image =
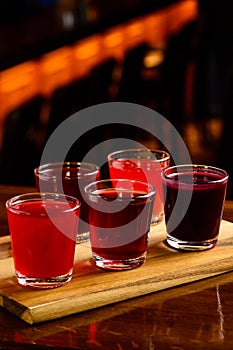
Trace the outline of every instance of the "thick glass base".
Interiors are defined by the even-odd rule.
[[[73,270],[72,268],[67,274],[55,277],[45,278],[30,277],[23,275],[17,271],[16,272],[16,277],[19,284],[26,287],[30,287],[40,289],[47,289],[60,287],[67,283],[71,280],[72,276],[72,272]]]
[[[217,243],[217,238],[209,240],[197,242],[198,241],[182,241],[169,235],[167,235],[167,244],[171,247],[177,250],[186,251],[201,251],[210,249],[215,247]]]
[[[127,259],[121,260],[113,259],[115,260],[106,259],[94,253],[92,253],[93,260],[96,266],[100,268],[105,270],[118,271],[129,270],[137,268],[143,264],[146,260],[146,253],[147,255],[146,251],[144,254],[136,258],[132,259]]]
[[[76,239],[76,243],[79,244],[84,243],[82,242],[87,242],[90,238],[90,232],[88,231],[89,232],[79,233],[77,234]]]
[[[164,213],[163,212],[157,215],[153,216],[152,215],[151,225],[155,225],[162,221],[164,217]]]

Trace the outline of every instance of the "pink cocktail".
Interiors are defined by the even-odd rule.
[[[130,149],[128,150],[123,150],[114,152],[108,155],[108,160],[110,175],[111,178],[131,179],[149,183],[155,187],[156,191],[155,199],[152,217],[152,224],[159,222],[162,218],[163,213],[164,209],[164,199],[162,185],[161,175],[162,171],[170,165],[170,155],[166,152],[162,150],[134,149]]]

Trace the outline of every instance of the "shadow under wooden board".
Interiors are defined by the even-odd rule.
[[[147,294],[221,274],[233,270],[233,223],[222,220],[218,245],[213,249],[202,252],[188,252],[182,253],[169,248],[165,245],[165,231],[164,222],[151,227],[148,256],[145,264],[135,270],[119,272],[107,272],[96,268],[91,261],[91,252],[89,244],[77,244],[73,277],[69,283],[61,287],[50,290],[34,290],[23,287],[17,284],[14,274],[13,260],[11,256],[9,236],[0,239],[0,305],[29,324],[33,324],[56,319],[66,316],[71,315]]]

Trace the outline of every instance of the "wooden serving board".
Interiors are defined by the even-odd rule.
[[[148,257],[145,263],[140,267],[134,270],[119,272],[107,272],[96,268],[91,261],[91,252],[89,244],[77,244],[73,280],[62,287],[50,290],[32,290],[18,285],[15,279],[13,261],[11,254],[9,236],[0,239],[0,305],[28,323],[32,324],[55,319],[136,297],[172,287],[217,275],[233,270],[233,223],[222,221],[218,245],[213,249],[202,252],[179,252],[167,247],[165,243],[165,228],[163,222],[151,228]]]

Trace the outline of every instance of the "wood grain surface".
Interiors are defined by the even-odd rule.
[[[13,260],[11,256],[10,241],[9,236],[0,239],[0,305],[28,323],[32,324],[55,319],[85,311],[161,290],[228,272],[233,270],[233,223],[222,220],[218,246],[205,252],[179,252],[167,247],[165,243],[165,228],[163,223],[151,227],[148,256],[145,264],[135,270],[119,272],[106,272],[95,267],[91,260],[91,250],[89,244],[77,244],[73,277],[67,285],[51,290],[34,290],[17,285],[14,273]]]

